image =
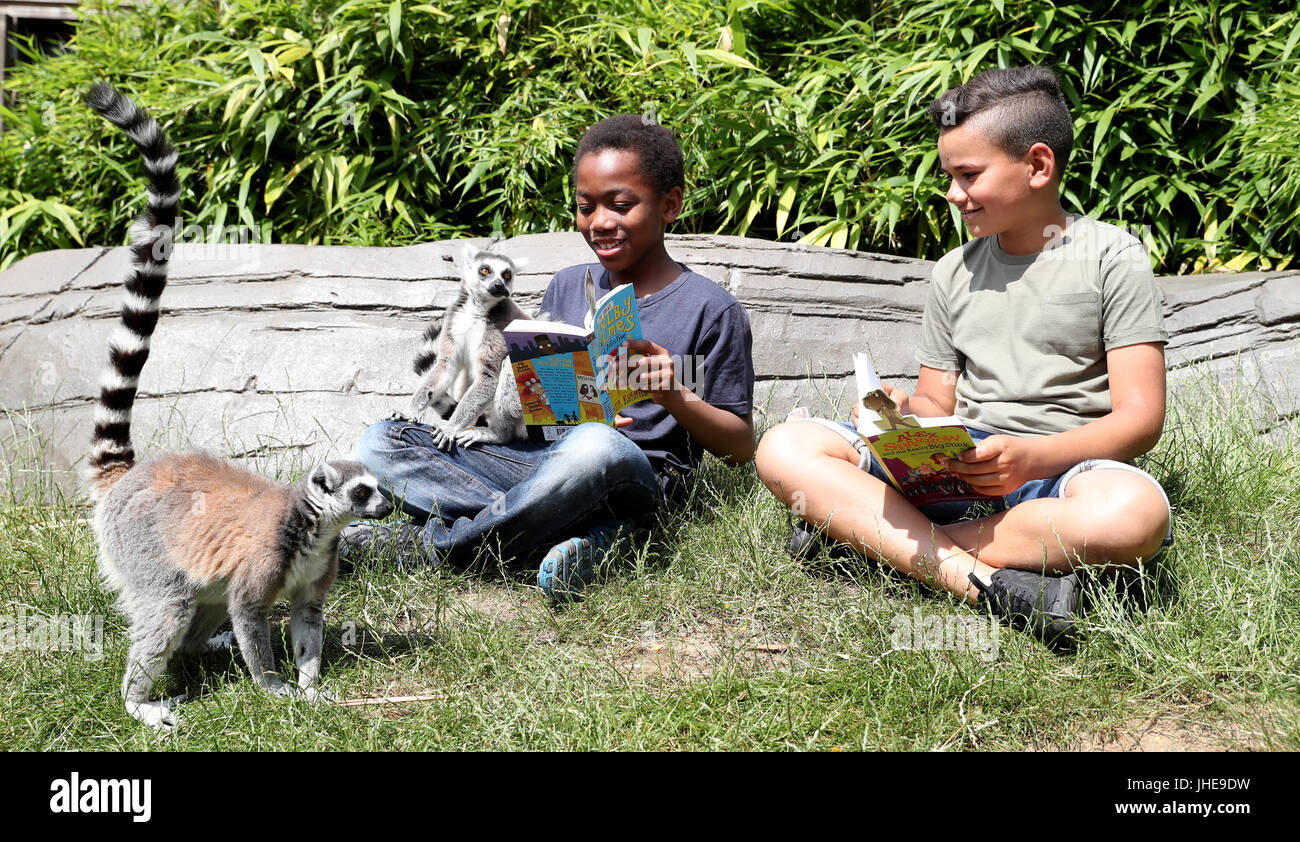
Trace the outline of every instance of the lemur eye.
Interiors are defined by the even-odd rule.
[[[357,502],[364,502],[367,500],[371,493],[369,488],[363,486],[356,489],[353,494],[354,498]]]
[[[489,268],[485,266],[479,268],[479,275],[487,276],[490,272]]]
[[[509,270],[505,270],[502,275],[503,279],[508,281],[511,280],[512,274]]]

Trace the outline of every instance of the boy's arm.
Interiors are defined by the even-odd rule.
[[[903,414],[911,414],[921,417],[940,417],[954,415],[956,407],[955,385],[957,380],[958,372],[933,368],[921,365],[916,391],[910,396],[902,390],[887,383],[881,385]],[[860,401],[855,401],[851,413],[852,421],[856,427]]]
[[[953,470],[979,492],[1005,495],[1029,480],[1058,475],[1085,459],[1100,458],[1127,461],[1150,450],[1160,437],[1165,415],[1165,371],[1163,343],[1151,342],[1114,348],[1106,353],[1112,409],[1110,413],[1074,430],[1035,438],[991,436],[953,462]]]
[[[708,451],[731,465],[743,464],[753,459],[755,448],[752,413],[738,415],[728,410],[713,406],[680,384],[675,375],[674,363],[667,350],[655,343],[643,340],[629,340],[629,384],[650,391],[654,401],[663,407]]]
[[[958,372],[938,369],[922,365],[920,371],[916,390],[908,401],[911,413],[919,417],[938,417],[954,415],[956,408],[956,397],[955,390]]]

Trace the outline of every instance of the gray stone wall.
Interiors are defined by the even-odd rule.
[[[458,241],[395,248],[180,244],[175,249],[163,313],[141,384],[134,433],[139,451],[160,447],[201,447],[280,468],[349,452],[363,426],[397,408],[416,383],[410,365],[420,332],[456,297]],[[778,420],[798,400],[826,413],[843,406],[853,350],[869,348],[884,378],[911,383],[929,261],[720,236],[670,236],[673,257],[730,289],[750,311],[754,335],[760,424]],[[7,453],[42,451],[63,487],[71,489],[87,448],[96,380],[105,364],[108,335],[118,316],[120,287],[129,256],[124,248],[92,248],[34,254],[0,274],[0,405],[5,411],[0,437]],[[1224,382],[1245,375],[1275,388],[1279,416],[1300,410],[1300,272],[1160,278],[1172,340],[1168,352],[1175,383],[1197,362]],[[516,293],[527,308],[537,304],[548,279],[562,267],[594,259],[576,233],[519,236],[497,246],[525,262]]]

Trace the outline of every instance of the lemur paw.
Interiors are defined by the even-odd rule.
[[[395,410],[384,420],[398,422],[409,422],[413,420],[400,410]]]
[[[331,703],[337,701],[337,697],[329,691],[314,686],[301,689],[301,698],[305,701],[313,703]]]
[[[786,421],[801,420],[805,420],[811,417],[811,414],[809,408],[804,406],[795,406],[788,414],[785,419]]]
[[[444,451],[449,451],[455,441],[455,433],[450,431],[445,427],[437,422],[431,424],[432,431],[431,436],[435,446]]]
[[[457,444],[463,447],[467,447],[481,443],[488,437],[488,431],[483,428],[477,427],[469,427],[458,432],[454,435],[454,439]]]
[[[128,702],[126,706],[128,712],[131,716],[147,726],[163,731],[167,731],[181,724],[181,717],[173,708],[186,700],[186,693],[174,697],[153,702],[133,703]]]
[[[294,696],[298,694],[299,688],[294,684],[283,682],[279,676],[272,675],[268,675],[264,683],[261,685],[263,690],[274,695],[283,696]]]
[[[209,652],[226,651],[231,650],[237,642],[233,631],[227,630],[211,637],[204,645],[204,650]]]

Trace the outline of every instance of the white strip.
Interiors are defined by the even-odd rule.
[[[160,305],[160,300],[156,298],[147,297],[127,290],[123,292],[122,303],[123,307],[132,310],[140,312],[158,312]]]
[[[147,244],[162,237],[168,230],[167,226],[152,226],[147,219],[137,219],[132,224],[130,230],[133,245],[137,246]]]
[[[146,169],[152,174],[158,175],[163,174],[177,166],[178,154],[175,150],[170,153],[161,158],[151,159],[146,157],[144,161]]]
[[[93,416],[93,420],[95,424],[109,424],[130,423],[131,419],[131,412],[128,410],[125,411],[112,409],[101,404],[97,404]]]
[[[180,195],[180,191],[166,194],[159,194],[155,193],[151,190],[147,190],[147,199],[150,206],[157,207],[166,207],[175,206],[179,201]]]
[[[167,273],[167,268],[165,264],[151,259],[147,259],[137,264],[134,271],[139,275],[152,280],[165,280]],[[157,244],[154,244],[153,248],[157,248]]]
[[[131,449],[130,445],[120,445],[108,439],[99,439],[96,445],[92,452],[91,459],[97,461],[106,456],[119,456],[124,454]]]
[[[138,385],[138,378],[134,377],[125,377],[119,374],[115,369],[110,367],[103,372],[99,378],[98,385],[103,389],[114,391],[126,388],[136,388]]]
[[[120,128],[126,124],[134,121],[135,108],[132,102],[114,91],[111,95],[110,104],[103,112],[108,119]]]
[[[134,127],[129,129],[124,129],[124,132],[136,143],[143,146],[150,144],[159,132],[156,121],[151,118]]]
[[[149,349],[149,339],[139,335],[120,323],[113,332],[110,338],[110,348],[126,353],[133,353]]]

